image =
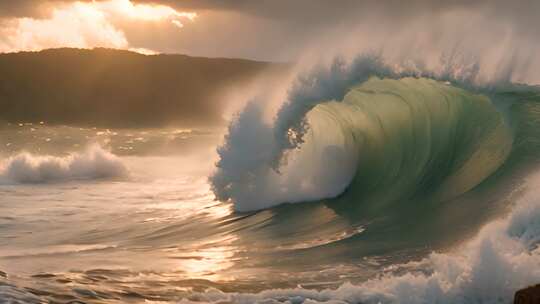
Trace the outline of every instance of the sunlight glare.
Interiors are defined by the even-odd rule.
[[[96,3],[88,4],[91,5],[101,7],[107,11],[111,11],[132,19],[147,21],[157,21],[170,20],[172,24],[173,24],[180,28],[184,26],[181,20],[186,20],[193,21],[197,16],[197,14],[193,12],[179,12],[169,6],[161,5],[139,4],[134,4],[129,0],[110,0],[102,3]]]

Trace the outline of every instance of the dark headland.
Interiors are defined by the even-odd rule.
[[[63,124],[88,125],[104,127],[148,127],[175,124],[185,125],[195,121],[218,125],[221,121],[222,105],[220,97],[224,90],[241,86],[264,72],[284,70],[284,65],[238,59],[210,58],[191,57],[184,55],[144,55],[124,50],[98,49],[89,50],[64,48],[46,50],[38,52],[27,52],[0,54],[0,120],[14,123],[44,121],[51,124]]]

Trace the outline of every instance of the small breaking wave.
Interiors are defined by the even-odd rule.
[[[8,158],[0,164],[0,184],[35,184],[55,182],[62,182],[76,180],[88,180],[118,178],[124,177],[128,175],[128,170],[119,157],[107,151],[100,146],[96,144],[90,146],[84,151],[80,153],[74,153],[64,157],[47,156],[35,155],[27,152],[23,152],[14,156]]]

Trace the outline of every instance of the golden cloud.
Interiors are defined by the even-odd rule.
[[[31,51],[57,47],[76,47],[81,48],[104,47],[127,49],[132,48],[121,26],[132,23],[154,23],[167,24],[174,27],[183,27],[185,22],[191,22],[198,16],[194,12],[180,12],[166,5],[146,4],[135,4],[128,0],[106,0],[91,2],[85,1],[65,2],[55,1],[57,6],[50,7],[50,12],[44,17],[40,16],[28,17],[10,17],[2,19],[0,31],[0,52]],[[145,49],[145,53],[151,53],[151,49]]]

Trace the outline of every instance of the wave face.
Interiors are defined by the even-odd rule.
[[[220,158],[217,170],[211,180],[217,199],[233,201],[237,210],[242,211],[261,209],[287,202],[303,202],[336,197],[345,192],[349,201],[376,201],[379,206],[399,199],[428,196],[438,201],[446,200],[472,189],[502,165],[512,149],[512,133],[490,98],[479,93],[467,80],[457,81],[455,75],[417,75],[411,78],[409,73],[394,73],[374,58],[366,57],[358,60],[347,66],[336,64],[327,70],[319,71],[299,79],[288,93],[289,101],[283,105],[272,123],[265,123],[263,117],[264,109],[260,101],[251,102],[231,126],[224,145],[218,151]],[[444,79],[455,79],[452,84]]]
[[[90,145],[84,152],[76,154],[72,154],[65,157],[43,156],[39,156],[24,152],[9,158],[0,166],[0,184],[32,184],[56,182],[75,180],[89,180],[109,178],[118,178],[126,176],[128,171],[119,158],[104,149],[98,145]]]
[[[330,116],[339,127],[337,131],[350,138],[347,153],[358,155],[358,164],[352,183],[348,189],[348,194],[354,194],[355,199],[372,200],[386,202],[404,198],[429,195],[438,200],[445,200],[470,190],[496,170],[506,159],[512,147],[512,136],[502,117],[487,97],[471,93],[444,83],[429,79],[403,78],[398,80],[373,78],[359,86],[352,88],[341,102],[330,102],[317,105],[308,115],[309,126],[317,125],[320,116]],[[318,127],[311,135],[316,137],[330,129]]]

